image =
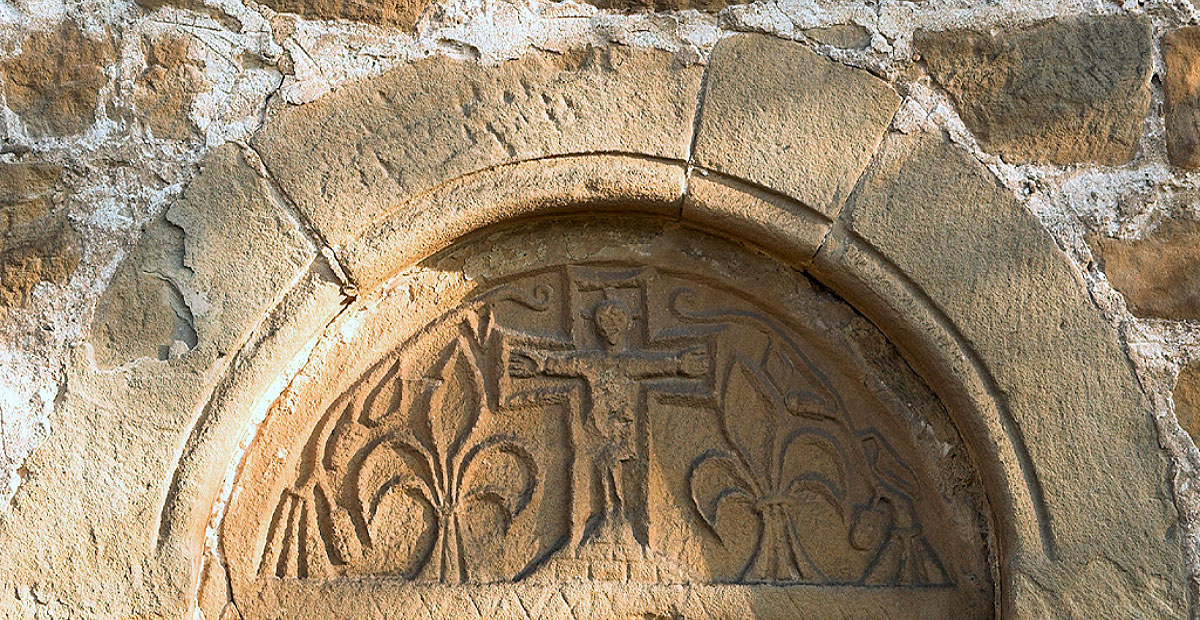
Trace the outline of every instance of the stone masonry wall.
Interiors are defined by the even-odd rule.
[[[53,428],[50,421],[64,393],[63,362],[69,350],[89,342],[107,342],[102,368],[140,357],[167,359],[196,345],[195,315],[205,300],[185,297],[174,282],[191,269],[182,228],[162,215],[185,191],[204,157],[222,145],[245,146],[263,122],[269,101],[301,106],[354,82],[431,55],[446,55],[495,67],[531,51],[565,52],[589,46],[649,47],[672,51],[680,64],[706,63],[716,40],[735,31],[763,32],[802,42],[818,53],[890,80],[905,97],[892,126],[901,131],[936,128],[974,153],[1041,222],[1078,266],[1093,298],[1113,324],[1153,405],[1161,444],[1174,466],[1174,489],[1186,536],[1194,596],[1200,592],[1200,455],[1191,437],[1200,437],[1200,9],[1187,0],[792,0],[731,4],[724,0],[564,0],[261,0],[0,0],[0,395],[0,519],[26,479],[39,475],[23,465]],[[153,235],[161,266],[153,285],[116,281],[117,267],[143,235]],[[34,583],[21,583],[16,597],[28,605],[16,617],[51,617],[63,604]],[[159,313],[130,319],[119,314],[132,304],[100,305],[101,294],[119,286],[119,295],[160,297]],[[154,335],[132,339],[128,324]]]

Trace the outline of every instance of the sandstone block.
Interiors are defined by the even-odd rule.
[[[335,20],[342,19],[403,28],[411,29],[427,6],[431,4],[430,0],[374,0],[370,1],[354,0],[265,0],[261,3],[276,11],[296,14],[311,19]]]
[[[564,157],[507,165],[457,179],[407,202],[376,223],[361,236],[347,242],[339,255],[358,286],[368,289],[375,287],[404,267],[449,245],[456,239],[472,232],[510,220],[536,216],[604,211],[619,213],[635,202],[644,213],[677,218],[685,179],[685,165],[619,155],[594,155],[590,156]]]
[[[77,265],[80,257],[78,236],[67,220],[65,213],[53,211],[53,188],[62,170],[59,166],[44,163],[0,164],[0,307],[22,305],[35,285],[42,281],[65,282]]]
[[[933,79],[951,95],[965,124],[987,150],[997,153],[1009,163],[1027,163],[1124,165],[1137,151],[1150,100],[1151,34],[1149,21],[1139,16],[1087,16],[1062,19],[995,34],[968,30],[916,33],[914,47]]]
[[[5,94],[8,106],[20,117],[32,132],[45,135],[65,135],[82,131],[94,122],[100,91],[109,81],[103,69],[115,59],[115,49],[110,41],[92,39],[72,22],[64,22],[53,32],[33,32],[23,41],[21,54],[0,62],[0,69],[4,74]]]
[[[151,225],[129,259],[125,260],[99,302],[93,324],[92,342],[100,365],[117,365],[139,357],[166,359],[198,346],[213,344],[219,354],[230,353],[245,331],[253,327],[281,291],[289,286],[312,258],[315,252],[296,224],[271,195],[268,185],[243,159],[237,147],[228,144],[210,153],[200,174],[186,189],[183,197],[168,209],[163,219]]]
[[[184,37],[177,38],[164,37],[160,38],[148,38],[143,42],[147,68],[135,82],[134,104],[139,116],[149,127],[154,137],[178,140],[196,136],[196,129],[189,117],[190,106],[193,96],[208,86],[208,81],[198,63],[188,60],[187,51],[191,39]]]
[[[864,71],[840,65],[801,45],[762,35],[736,35],[720,41],[713,52],[694,153],[696,164],[784,192],[826,215],[836,213],[871,158],[901,99],[886,83]]]
[[[856,24],[841,24],[832,26],[808,29],[804,30],[804,34],[818,43],[846,49],[863,49],[870,45],[872,38],[871,33],[865,28]]]
[[[310,105],[279,111],[253,142],[270,170],[306,217],[335,244],[342,244],[360,228],[382,216],[409,197],[470,172],[505,163],[574,153],[628,152],[684,160],[689,142],[702,68],[676,66],[670,53],[618,48],[578,50],[563,55],[531,54],[494,68],[435,56],[354,86]]]
[[[1164,88],[1167,144],[1170,161],[1175,166],[1194,169],[1200,167],[1200,27],[1186,27],[1167,33],[1163,38],[1163,51],[1165,66]]]
[[[1181,369],[1173,393],[1173,397],[1176,416],[1180,425],[1192,437],[1193,441],[1200,440],[1200,363],[1193,363]]]
[[[1129,309],[1136,316],[1180,320],[1200,320],[1200,222],[1181,219],[1171,219],[1162,223],[1155,231],[1144,238],[1136,240],[1097,238],[1092,240],[1093,249],[1100,255],[1102,268],[1113,286],[1124,295]]]

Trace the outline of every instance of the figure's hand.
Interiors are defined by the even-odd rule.
[[[688,376],[694,376],[701,375],[707,372],[709,367],[709,356],[707,350],[703,347],[697,347],[685,351],[681,354],[680,361],[680,369],[682,373]]]
[[[514,351],[509,355],[508,370],[510,375],[519,378],[525,378],[532,377],[539,373],[541,369],[539,361],[530,353],[521,351]]]

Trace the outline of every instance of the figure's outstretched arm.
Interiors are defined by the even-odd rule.
[[[584,374],[586,359],[577,352],[558,352],[550,353],[535,351],[513,350],[509,356],[508,369],[511,376],[522,378],[537,376],[578,377]]]
[[[696,346],[677,353],[640,352],[630,358],[626,366],[629,374],[638,378],[645,378],[675,376],[698,376],[707,372],[709,368],[709,356],[707,350],[704,346]]]

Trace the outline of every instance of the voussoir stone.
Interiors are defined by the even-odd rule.
[[[1102,268],[1112,285],[1124,295],[1129,310],[1136,316],[1180,320],[1200,320],[1200,222],[1186,219],[1167,219],[1153,232],[1141,239],[1127,240],[1103,237],[1091,240],[1093,248],[1100,255]]]
[[[1122,165],[1136,154],[1150,102],[1151,32],[1149,21],[1142,17],[1122,15],[1072,17],[996,33],[967,30],[916,33],[913,46],[934,80],[951,95],[965,124],[988,151],[995,152],[1010,163],[1026,163]]]
[[[1089,297],[1080,275],[1038,221],[1005,190],[982,164],[938,135],[890,135],[841,217],[845,225],[904,274],[957,327],[995,381],[996,388],[1028,450],[1028,459],[1043,494],[1058,568],[1043,571],[1038,555],[1012,559],[1014,569],[1040,572],[1040,585],[1054,600],[1069,601],[1086,594],[1090,579],[1102,574],[1121,594],[1120,617],[1159,617],[1186,606],[1175,509],[1167,485],[1166,468],[1148,412],[1148,406],[1111,327]],[[1074,437],[1065,444],[1053,437]]]
[[[138,247],[123,263],[98,303],[91,336],[98,364],[111,367],[141,357],[168,359],[199,346],[213,345],[219,355],[231,352],[244,334],[294,281],[316,253],[298,226],[272,196],[268,184],[245,161],[237,146],[227,145],[210,152],[199,175],[161,219],[148,226]]]
[[[395,70],[308,105],[280,110],[252,142],[274,177],[308,220],[331,242],[339,245],[410,197],[462,175],[501,164],[568,154],[626,152],[679,160],[686,158],[702,71],[701,66],[680,66],[669,52],[615,47],[579,50],[560,55],[532,54],[493,68],[437,56]]]
[[[1169,158],[1173,165],[1192,169],[1200,167],[1200,27],[1188,27],[1175,30],[1164,35],[1162,44],[1165,66],[1164,92],[1165,102],[1166,138]]]
[[[6,104],[22,119],[31,132],[43,135],[66,135],[84,130],[94,122],[101,89],[109,82],[104,68],[116,59],[116,50],[108,39],[95,40],[69,20],[50,32],[33,32],[22,42],[21,53],[0,63],[0,70],[4,75]]]
[[[713,52],[696,139],[694,163],[780,191],[829,216],[837,211],[868,164],[901,100],[888,84],[864,71],[838,64],[801,45],[763,35],[742,34],[720,40]]]

